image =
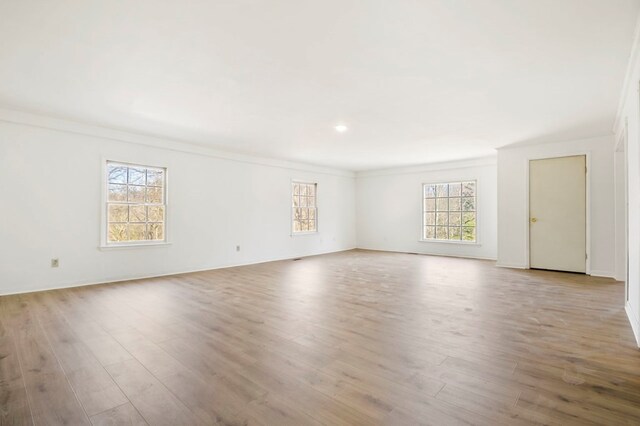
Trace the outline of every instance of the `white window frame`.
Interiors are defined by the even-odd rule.
[[[316,182],[300,180],[291,180],[290,185],[290,194],[289,198],[290,208],[290,214],[291,218],[290,223],[290,230],[291,236],[311,235],[318,234],[319,230],[319,226],[318,213],[319,209],[318,204],[318,183]],[[295,231],[295,221],[293,201],[294,191],[294,184],[315,185],[315,231]]]
[[[167,166],[160,166],[135,162],[123,161],[103,158],[102,163],[102,173],[101,178],[102,186],[101,209],[100,243],[99,248],[102,249],[127,248],[132,248],[162,246],[166,246],[171,244],[169,238],[169,194],[168,190],[169,182],[169,175]],[[108,165],[112,164],[130,167],[138,167],[148,169],[162,169],[164,172],[164,185],[163,189],[164,209],[164,240],[137,241],[108,242],[108,208],[109,204],[108,197],[108,187],[109,183],[108,172]]]
[[[420,235],[419,242],[441,244],[452,244],[473,245],[480,246],[480,235],[479,226],[480,222],[479,215],[479,179],[473,178],[468,179],[462,179],[446,181],[430,182],[426,182],[421,185],[421,196],[420,201],[421,223]],[[475,219],[476,223],[475,228],[475,241],[454,240],[430,239],[425,238],[425,220],[424,199],[425,188],[427,185],[450,184],[463,183],[466,182],[475,182]]]

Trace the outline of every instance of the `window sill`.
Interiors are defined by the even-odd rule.
[[[480,246],[482,245],[478,242],[459,241],[455,240],[447,240],[425,239],[420,239],[417,241],[424,243],[433,243],[452,244],[461,245],[476,246]]]
[[[101,245],[97,248],[102,251],[106,251],[124,249],[149,248],[157,248],[169,246],[173,243],[164,241],[162,242],[138,243],[125,243],[121,244]]]
[[[295,232],[291,234],[292,237],[296,236],[313,235],[320,233],[317,231],[304,231],[302,232]]]

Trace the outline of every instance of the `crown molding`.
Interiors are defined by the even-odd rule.
[[[496,148],[498,152],[513,150],[534,148],[549,145],[559,145],[569,143],[590,142],[607,140],[613,143],[614,139],[614,133],[609,134],[599,135],[573,139],[560,139],[536,141],[517,143]]]
[[[415,174],[427,172],[477,167],[489,166],[493,166],[497,164],[497,157],[495,156],[482,157],[470,159],[445,162],[432,163],[414,166],[409,166],[371,170],[356,172],[356,178],[362,178],[408,174]]]
[[[0,122],[4,122],[87,136],[94,138],[111,140],[178,152],[238,162],[285,169],[354,178],[356,173],[348,170],[336,169],[309,164],[243,154],[220,150],[188,142],[166,139],[93,125],[15,110],[0,108]]]
[[[622,122],[622,116],[629,91],[631,87],[633,77],[636,73],[637,69],[640,64],[639,62],[640,50],[640,15],[639,15],[636,22],[636,26],[632,46],[630,53],[622,89],[620,96],[616,115],[613,126],[613,130],[614,134],[618,134],[621,128]]]

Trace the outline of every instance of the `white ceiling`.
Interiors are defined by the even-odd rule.
[[[0,5],[0,106],[196,143],[234,151],[355,170],[462,159],[492,154],[495,147],[524,142],[586,137],[611,133],[640,4],[639,0],[310,0],[172,0],[1,0]],[[340,122],[349,126],[349,131],[339,134],[332,128]]]

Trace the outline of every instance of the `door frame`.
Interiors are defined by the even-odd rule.
[[[586,188],[585,200],[586,220],[586,241],[585,254],[586,252],[585,267],[585,275],[591,275],[591,181],[590,177],[591,173],[591,150],[577,150],[575,151],[564,151],[555,155],[544,154],[540,155],[531,155],[526,158],[525,173],[525,179],[526,183],[525,188],[525,212],[526,228],[525,237],[526,245],[526,269],[530,269],[530,175],[530,161],[577,156],[585,156],[586,170],[585,178]]]
[[[628,190],[629,186],[628,165],[628,120],[625,118],[624,126],[621,133],[617,139],[614,149],[614,156],[619,152],[623,152],[623,160],[622,164],[618,164],[614,159],[614,167],[623,166],[623,182],[624,187],[622,205],[624,212],[624,217],[622,225],[624,230],[624,251],[623,255],[624,263],[624,271],[625,293],[624,300],[626,305],[628,301],[629,291],[629,226],[628,206],[629,200]],[[617,198],[615,204],[616,213],[619,207]],[[616,279],[621,278],[617,276],[617,269],[614,273]],[[617,170],[614,169],[614,176],[617,176]],[[618,227],[616,214],[616,232]],[[618,241],[616,241],[616,250],[618,246]],[[618,183],[614,179],[614,184]]]

